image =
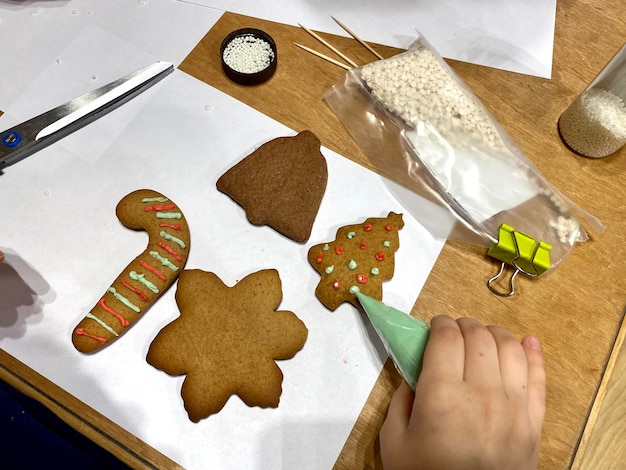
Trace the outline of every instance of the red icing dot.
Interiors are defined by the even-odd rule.
[[[316,260],[317,264],[321,264],[323,260],[323,254],[321,251],[318,255]]]
[[[336,247],[335,248],[335,252],[337,255],[341,255],[342,254],[344,250],[343,246],[339,245]]]
[[[394,228],[390,225],[386,225],[385,228],[386,231],[392,231],[393,229]]]
[[[379,261],[383,261],[385,258],[385,254],[382,252],[378,252],[375,256],[375,258]]]
[[[368,244],[366,242],[362,242],[360,246],[361,249],[363,250],[367,249]]]
[[[365,232],[371,232],[373,228],[372,224],[365,224],[363,228]]]
[[[358,274],[357,277],[357,282],[361,284],[363,284],[367,283],[368,279],[364,274]]]
[[[340,284],[339,280],[335,280],[332,285],[332,286],[334,290],[338,290],[340,288]]]

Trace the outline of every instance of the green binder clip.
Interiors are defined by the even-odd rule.
[[[515,291],[514,282],[516,277],[520,272],[531,277],[536,277],[550,268],[550,262],[549,253],[553,246],[541,241],[537,243],[534,238],[522,232],[516,231],[510,226],[506,224],[502,224],[499,229],[498,243],[488,250],[488,255],[501,261],[502,263],[500,270],[496,275],[488,280],[487,284],[492,293],[505,297],[512,296]],[[509,292],[500,292],[492,285],[504,272],[506,265],[512,266],[515,270],[510,280],[510,288]]]

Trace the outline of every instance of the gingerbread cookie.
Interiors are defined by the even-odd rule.
[[[309,331],[292,311],[276,311],[282,300],[281,282],[277,270],[269,269],[250,274],[232,287],[226,286],[217,275],[199,270],[186,270],[180,276],[175,297],[181,315],[162,329],[151,344],[146,358],[148,363],[172,376],[186,375],[181,393],[190,421],[197,422],[221,410],[231,395],[238,395],[248,406],[277,407],[282,391],[282,373],[275,361],[292,358],[304,345]]]
[[[387,218],[368,218],[364,223],[342,227],[338,230],[334,241],[313,246],[308,250],[308,261],[321,276],[315,292],[319,300],[330,310],[334,310],[342,303],[347,301],[358,307],[359,305],[356,293],[360,292],[375,299],[382,300],[382,282],[392,278],[394,271],[394,255],[399,247],[399,237],[398,232],[404,225],[401,214],[390,212]]]
[[[274,139],[264,144],[230,169],[219,178],[216,185],[218,190],[228,195],[243,208],[250,223],[257,225],[267,225],[292,240],[302,243],[308,241],[327,183],[327,163],[320,151],[320,141],[311,131],[304,131],[293,137],[283,137]]]
[[[94,352],[117,339],[155,302],[176,279],[186,263],[189,251],[190,235],[187,223],[184,216],[176,204],[163,195],[155,191],[144,189],[127,194],[117,205],[116,214],[121,223],[130,229],[147,231],[149,238],[147,249],[138,256],[122,271],[93,308],[77,326],[73,331],[72,341],[76,349],[84,353]]]

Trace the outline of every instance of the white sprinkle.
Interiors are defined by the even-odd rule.
[[[500,151],[506,151],[507,148],[491,118],[484,112],[478,102],[458,84],[447,70],[441,60],[426,46],[422,45],[414,48],[407,52],[383,61],[372,62],[361,69],[361,77],[377,100],[391,112],[397,115],[413,128],[420,122],[427,122],[444,135],[449,132],[463,132]]]
[[[274,53],[269,43],[263,39],[250,34],[235,37],[225,48],[223,55],[224,62],[232,69],[238,72],[251,74],[260,72],[267,68],[274,59]]]
[[[562,115],[559,121],[559,130],[565,142],[576,152],[589,157],[598,158],[610,155],[626,144],[626,106],[620,97],[606,90],[591,88],[581,94]]]

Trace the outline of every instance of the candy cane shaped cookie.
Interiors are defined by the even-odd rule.
[[[72,341],[76,349],[84,353],[94,352],[109,344],[121,336],[167,289],[177,278],[184,267],[189,253],[190,235],[187,223],[184,216],[176,204],[163,195],[153,190],[143,189],[130,193],[119,202],[116,208],[116,214],[121,223],[130,229],[147,231],[149,239],[147,248],[127,266],[73,331]]]

